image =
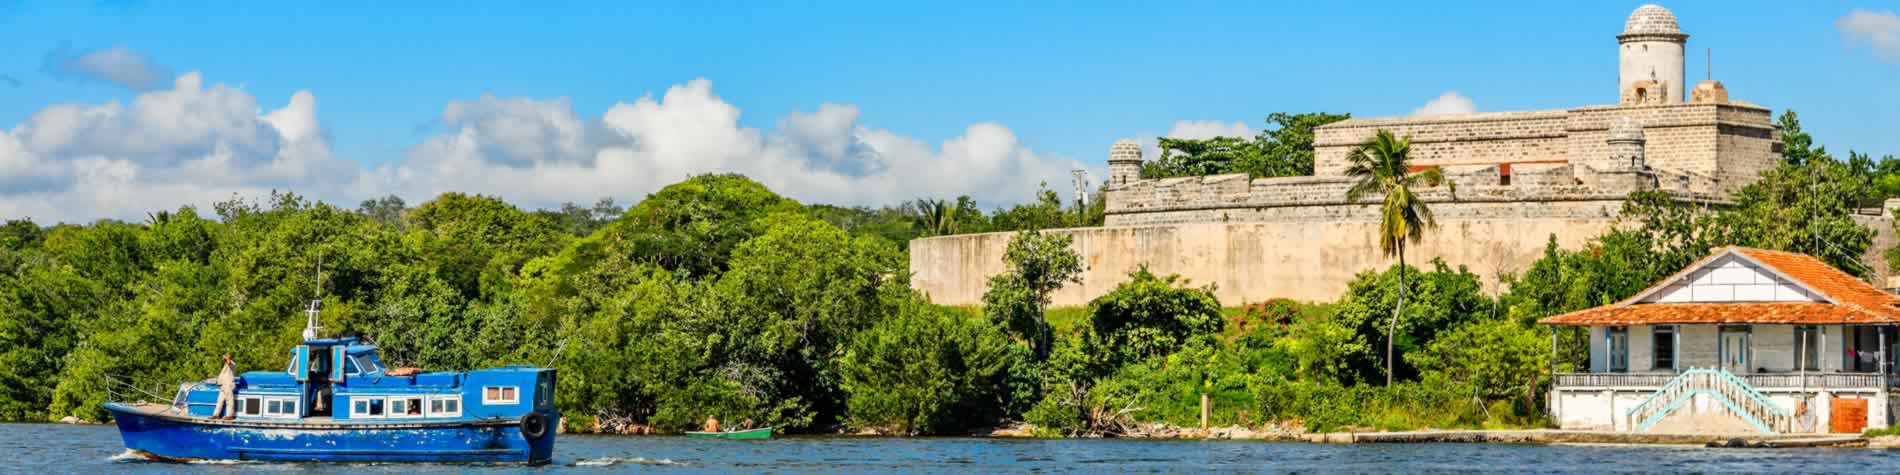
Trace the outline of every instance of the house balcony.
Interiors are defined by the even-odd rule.
[[[1763,391],[1799,391],[1805,388],[1809,391],[1837,391],[1842,390],[1867,391],[1900,388],[1900,375],[1883,375],[1879,373],[1831,373],[1812,372],[1808,373],[1761,373],[1736,375],[1752,386]],[[1555,375],[1555,387],[1561,391],[1600,390],[1654,390],[1660,388],[1678,375],[1673,372],[1640,372],[1636,373],[1560,373]]]

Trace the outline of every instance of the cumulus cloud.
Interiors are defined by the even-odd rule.
[[[857,106],[830,103],[782,117],[770,130],[739,126],[740,109],[715,95],[710,80],[694,80],[630,102],[617,103],[597,119],[579,117],[567,99],[481,97],[447,103],[432,125],[434,132],[397,159],[368,169],[358,162],[333,158],[313,93],[298,91],[281,107],[266,112],[248,92],[221,84],[209,85],[195,72],[179,76],[170,87],[141,94],[128,103],[63,104],[46,107],[0,136],[0,217],[29,217],[42,222],[83,222],[101,218],[137,219],[150,211],[193,205],[202,207],[233,196],[257,197],[282,189],[344,206],[391,193],[418,202],[449,191],[496,195],[528,207],[552,207],[564,202],[590,202],[605,195],[633,202],[664,186],[701,173],[741,173],[800,201],[852,205],[887,205],[918,197],[970,195],[988,206],[1027,201],[1040,181],[1063,192],[1076,161],[1035,153],[1000,123],[974,123],[953,138],[934,144],[861,123]]]
[[[1223,137],[1250,139],[1258,133],[1241,121],[1226,122],[1217,120],[1177,120],[1163,137],[1194,140]],[[1124,137],[1119,140],[1133,140],[1141,146],[1143,158],[1149,160],[1157,159],[1160,152],[1156,138],[1151,134],[1142,134],[1135,137]],[[1107,148],[1103,147],[1103,155],[1105,159]]]
[[[1038,154],[1025,147],[1008,128],[992,123],[975,124],[938,146],[860,123],[857,106],[825,103],[812,112],[795,112],[779,120],[771,131],[739,126],[741,110],[714,94],[711,82],[701,78],[631,102],[615,104],[596,121],[578,117],[566,99],[485,98],[448,104],[439,122],[446,129],[412,148],[403,160],[370,171],[371,187],[422,198],[447,191],[497,194],[533,207],[610,196],[636,199],[667,184],[701,173],[740,173],[800,201],[858,205],[885,205],[917,197],[969,194],[991,204],[1025,201],[1040,181],[1060,190],[1075,162]]]
[[[1467,114],[1477,112],[1477,108],[1470,98],[1461,95],[1455,91],[1447,91],[1412,112],[1414,116],[1429,115]]]
[[[1842,35],[1845,43],[1851,46],[1863,44],[1867,45],[1879,56],[1888,61],[1900,62],[1900,16],[1892,12],[1879,12],[1857,9],[1842,17],[1836,21],[1836,27]]]
[[[1252,138],[1256,133],[1242,121],[1226,122],[1211,120],[1198,121],[1190,120],[1182,120],[1176,122],[1166,137],[1181,139],[1204,139],[1218,137]]]
[[[137,91],[150,91],[164,86],[171,75],[165,68],[154,63],[137,51],[124,47],[115,47],[101,50],[75,51],[68,45],[62,45],[44,54],[42,61],[42,71],[62,79],[83,82],[100,82],[115,85]]]
[[[0,209],[0,216],[24,216],[44,221],[82,222],[100,218],[134,218],[150,211],[186,205],[206,205],[234,194],[263,195],[273,189],[292,190],[320,197],[344,196],[358,176],[360,166],[331,159],[328,143],[316,123],[316,97],[305,91],[296,92],[284,107],[263,114],[251,94],[222,84],[206,86],[200,73],[193,72],[177,77],[169,88],[141,94],[125,105],[116,101],[97,105],[63,104],[46,107],[0,136]]]

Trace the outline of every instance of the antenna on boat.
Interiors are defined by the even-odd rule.
[[[309,340],[316,339],[321,329],[318,318],[321,299],[321,261],[322,257],[319,252],[318,257],[316,276],[314,282],[317,298],[310,301],[306,309],[307,323],[302,335],[305,340]]]

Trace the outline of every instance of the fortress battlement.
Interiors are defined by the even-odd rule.
[[[1055,305],[1081,305],[1106,292],[1140,266],[1217,286],[1217,296],[1226,303],[1256,302],[1271,298],[1319,301],[1336,298],[1355,274],[1392,265],[1378,245],[1380,196],[1367,196],[1364,203],[1348,203],[1345,195],[1356,179],[1346,174],[1352,152],[1381,129],[1409,140],[1411,166],[1438,168],[1453,185],[1416,190],[1435,216],[1439,229],[1406,248],[1414,263],[1437,259],[1467,267],[1495,287],[1498,277],[1525,270],[1552,243],[1574,249],[1615,226],[1626,197],[1633,191],[1662,191],[1684,201],[1719,204],[1778,163],[1782,144],[1769,108],[1731,100],[1724,84],[1710,79],[1686,88],[1682,55],[1688,37],[1668,9],[1648,4],[1633,12],[1616,40],[1619,87],[1612,103],[1563,109],[1350,119],[1314,128],[1314,176],[1255,178],[1242,174],[1144,179],[1141,145],[1125,140],[1110,146],[1104,226],[1050,231],[1069,236],[1087,266],[1081,283],[1064,287],[1053,296]],[[940,304],[979,304],[989,276],[1001,273],[1010,233],[923,238],[910,242],[912,285]]]

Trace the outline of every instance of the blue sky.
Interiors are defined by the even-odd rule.
[[[0,212],[61,221],[144,214],[140,206],[197,204],[205,198],[281,187],[339,202],[395,192],[416,203],[439,191],[483,191],[536,207],[606,195],[629,202],[678,177],[625,180],[624,185],[574,181],[605,171],[583,167],[545,175],[492,173],[416,182],[416,176],[443,177],[478,163],[525,168],[586,161],[616,139],[636,157],[674,160],[663,167],[620,172],[676,175],[723,170],[772,175],[778,165],[827,170],[827,174],[760,180],[804,200],[880,205],[924,194],[972,194],[996,204],[1023,199],[1038,180],[1066,189],[1066,168],[1077,165],[1099,170],[1112,141],[1178,132],[1180,121],[1218,121],[1205,127],[1257,129],[1270,111],[1330,111],[1365,116],[1403,115],[1450,91],[1469,99],[1478,111],[1562,108],[1616,100],[1616,34],[1637,2],[1145,2],[603,2],[329,2],[296,6],[277,2],[0,2],[0,130],[49,130],[35,115],[61,104],[98,107],[173,87],[173,78],[195,70],[206,90],[222,85],[264,114],[285,107],[300,90],[314,98],[314,135],[242,147],[251,129],[197,131],[164,147],[58,152],[21,138],[38,161],[98,157],[92,182],[42,170],[37,180],[0,179]],[[1713,48],[1714,77],[1726,83],[1734,99],[1799,112],[1807,129],[1831,150],[1900,155],[1900,23],[1887,29],[1895,4],[1878,2],[1667,1],[1690,35],[1689,78],[1703,78],[1703,48]],[[151,191],[177,195],[179,203],[86,195],[117,180],[148,184],[218,151],[233,148],[237,169],[200,183],[177,177]],[[694,140],[758,142],[740,152],[692,141],[665,158],[646,157],[640,147],[669,140],[663,121],[693,111],[736,119],[737,134],[718,132]],[[946,168],[924,177],[892,177],[857,188],[852,176],[902,173],[904,152],[921,161],[977,157],[969,169],[1001,176],[943,181]],[[58,66],[100,51],[142,62],[146,80]],[[132,129],[218,119],[118,117],[117,137]],[[259,171],[265,162],[301,154],[298,171]],[[852,164],[863,152],[886,156],[887,164]],[[694,152],[725,156],[696,171]],[[376,175],[337,181],[297,173]],[[192,115],[194,98],[175,98],[185,105],[161,110]],[[544,179],[553,184],[519,190],[509,183]],[[617,104],[627,106],[620,122],[606,116]],[[751,155],[774,157],[767,166],[745,161]]]

